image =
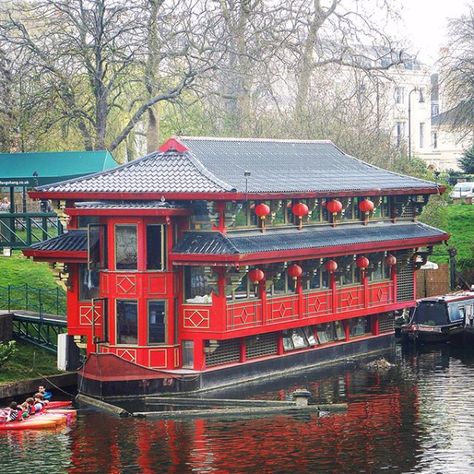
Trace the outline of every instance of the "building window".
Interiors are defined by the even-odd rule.
[[[117,344],[137,344],[138,340],[138,308],[137,301],[125,300],[117,300],[116,305],[116,317],[117,339]]]
[[[420,148],[423,148],[424,146],[424,139],[425,127],[425,123],[420,123],[419,126],[419,144]]]
[[[365,335],[371,333],[370,317],[361,317],[349,320],[350,334],[351,337],[356,337]]]
[[[209,267],[197,267],[191,266],[184,269],[184,278],[185,300],[188,303],[206,303],[204,304],[212,303],[212,290],[211,281],[212,269]]]
[[[422,88],[419,88],[419,101],[420,103],[424,103],[425,101],[425,91],[424,87],[420,87]]]
[[[437,132],[432,132],[432,145],[433,149],[437,149],[438,145],[438,141]]]
[[[95,299],[99,297],[99,272],[94,270],[90,270],[87,265],[83,264],[79,264],[79,300],[82,301],[88,300]]]
[[[226,295],[227,299],[237,301],[250,298],[256,298],[258,295],[258,286],[251,282],[248,277],[248,273],[241,275],[243,274],[234,273],[234,278],[230,277],[230,284],[226,286]]]
[[[147,255],[146,266],[147,270],[165,270],[166,243],[164,226],[160,224],[151,224],[146,226],[146,235]]]
[[[308,272],[308,277],[306,280],[306,289],[309,290],[321,289],[325,289],[329,288],[329,273],[321,267],[319,266],[314,268]]]
[[[395,89],[394,93],[395,101],[396,104],[404,104],[404,93],[405,91],[403,87],[397,86]]]
[[[343,325],[341,321],[336,321],[334,322],[324,323],[316,326],[316,330],[318,342],[321,344],[339,340],[345,340],[345,333]]]
[[[97,216],[78,216],[77,222],[78,226],[79,229],[83,228],[84,229],[88,228],[89,225],[99,225],[99,217]]]
[[[138,255],[137,242],[137,225],[115,225],[115,268],[118,270],[136,270],[137,268]]]
[[[193,369],[194,367],[194,341],[190,340],[186,341],[182,340],[182,367],[185,368]]]
[[[155,344],[166,343],[166,305],[164,301],[148,301],[148,344]]]
[[[106,225],[88,224],[87,228],[88,248],[88,266],[90,270],[98,270],[107,268],[107,240]]]
[[[401,146],[403,141],[405,137],[405,122],[399,121],[400,122],[396,122],[396,140],[397,146]]]

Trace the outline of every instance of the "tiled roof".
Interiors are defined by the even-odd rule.
[[[76,202],[75,205],[76,208],[85,209],[172,209],[179,207],[168,202],[156,201],[94,201],[92,202]]]
[[[70,230],[70,231],[54,238],[50,239],[31,245],[29,249],[36,251],[57,251],[61,252],[65,251],[72,252],[82,252],[87,251],[87,230]]]
[[[144,157],[108,171],[91,175],[81,178],[44,186],[36,188],[41,191],[68,192],[78,192],[91,193],[95,192],[140,193],[196,192],[214,193],[228,191],[232,189],[214,177],[198,163],[187,153],[166,152],[166,153],[155,152]]]
[[[221,180],[239,191],[244,192],[247,186],[248,192],[293,192],[360,191],[368,189],[431,188],[436,189],[435,183],[391,172],[366,163],[346,154],[331,142],[321,141],[260,140],[201,138],[185,138],[179,139],[202,165]],[[251,172],[247,182],[243,171]]]
[[[60,183],[39,187],[38,191],[92,193],[209,193],[238,192],[265,193],[306,192],[369,191],[401,189],[436,189],[435,183],[387,171],[361,161],[344,153],[332,143],[327,141],[301,141],[250,139],[183,138],[169,141],[179,144],[180,151],[164,146],[168,151],[154,153],[112,170]],[[245,171],[251,174],[245,178]]]
[[[187,232],[184,237],[173,249],[173,253],[178,254],[238,255],[265,252],[319,248],[331,249],[356,244],[391,241],[401,241],[419,238],[439,237],[440,241],[448,238],[447,234],[440,230],[421,223],[404,223],[388,224],[383,223],[366,226],[356,225],[341,225],[336,228],[326,227],[306,227],[299,231],[295,229],[286,229],[268,230],[264,233],[257,231],[234,232],[224,235],[218,232]]]

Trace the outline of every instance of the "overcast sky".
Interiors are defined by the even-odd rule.
[[[456,17],[467,11],[466,5],[474,3],[464,0],[401,0],[403,6],[402,17],[405,31],[403,32],[413,45],[415,52],[419,52],[419,59],[429,65],[437,60],[439,48],[446,45],[447,22],[449,18]]]

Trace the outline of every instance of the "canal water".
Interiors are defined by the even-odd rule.
[[[386,472],[466,473],[474,472],[474,351],[445,345],[422,350],[405,352],[398,346],[390,356],[394,367],[383,373],[373,373],[358,362],[320,372],[308,372],[280,381],[252,387],[238,392],[221,392],[219,396],[237,396],[283,400],[297,388],[308,388],[319,402],[347,402],[348,410],[341,414],[282,416],[220,420],[164,421],[137,419],[120,419],[93,411],[82,411],[73,427],[59,432],[0,432],[0,473],[177,473],[329,473]]]

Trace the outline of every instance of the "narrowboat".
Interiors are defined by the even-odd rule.
[[[442,296],[425,298],[418,301],[415,307],[411,308],[409,314],[409,322],[401,327],[401,335],[403,341],[410,341],[418,343],[445,342],[450,340],[465,333],[465,327],[473,328],[473,320],[474,292],[465,292],[455,294]]]

